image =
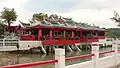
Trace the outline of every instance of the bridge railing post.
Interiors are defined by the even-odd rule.
[[[5,47],[5,37],[3,40],[3,47]]]
[[[65,68],[65,49],[55,49],[55,59],[59,61],[56,63],[55,64],[55,68]]]
[[[112,54],[114,54],[114,65],[116,66],[118,62],[117,61],[118,48],[118,45],[116,41],[115,40],[112,44],[112,50],[116,51]]]
[[[97,44],[92,44],[92,54],[94,54],[94,56],[92,58],[93,63],[94,67],[95,68],[99,68],[99,61],[98,63],[99,57],[99,45]]]

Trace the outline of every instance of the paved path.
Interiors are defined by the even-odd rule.
[[[119,65],[112,67],[109,68],[120,68],[120,63]]]

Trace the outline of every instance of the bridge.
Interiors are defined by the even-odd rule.
[[[53,67],[58,68],[109,68],[113,66],[115,67],[116,65],[120,64],[120,53],[119,55],[120,50],[118,49],[119,47],[119,41],[117,40],[113,42],[112,45],[112,50],[101,52],[99,52],[99,46],[96,42],[96,44],[92,44],[92,47],[91,54],[82,55],[73,57],[69,57],[65,58],[65,50],[63,49],[55,49],[55,60],[51,60],[36,62],[29,63],[19,64],[14,65],[2,66],[0,68],[23,68],[28,67],[37,66],[53,63],[55,63],[55,66]],[[87,57],[91,57],[91,60],[84,62],[70,65],[66,66],[65,65],[65,61],[72,60],[72,61],[77,59],[84,58],[89,58]],[[100,56],[102,54],[108,54],[106,53],[110,53],[113,55],[102,57],[101,59]]]

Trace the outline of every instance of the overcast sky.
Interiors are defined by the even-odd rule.
[[[114,10],[118,12],[119,14],[120,12],[120,0],[0,0],[0,11],[2,11],[2,8],[5,7],[11,8],[15,8],[16,11],[19,16],[17,20],[18,21],[20,20],[24,22],[28,22],[28,18],[29,20],[33,14],[38,12],[42,12],[51,14],[52,13],[56,13],[62,16],[67,17],[73,18],[73,20],[79,22],[83,22],[91,24],[99,25],[101,27],[108,27],[108,28],[112,27],[116,27],[116,24],[109,19],[113,16],[113,12]]]

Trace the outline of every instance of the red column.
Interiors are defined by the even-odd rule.
[[[72,38],[74,38],[74,31],[72,31]]]
[[[82,29],[80,29],[80,38],[82,38]]]
[[[92,30],[90,33],[90,35],[92,38],[93,40],[94,38],[93,34],[92,36],[93,32]]]
[[[104,30],[104,39],[106,36],[106,32]]]
[[[96,31],[96,36],[98,40],[98,31]]]
[[[50,39],[52,39],[52,30],[50,30]]]
[[[22,31],[21,29],[21,35],[25,34],[24,33],[23,29]]]
[[[66,37],[66,31],[64,29],[64,37]]]
[[[38,40],[40,40],[42,36],[42,29],[39,29],[38,32]]]

